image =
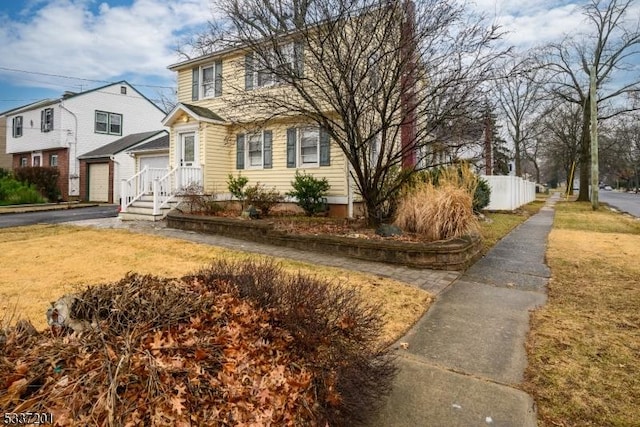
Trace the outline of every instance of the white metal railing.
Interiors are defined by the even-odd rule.
[[[121,187],[121,212],[126,212],[128,207],[136,201],[140,199],[145,195],[153,195],[153,211],[154,215],[160,214],[160,210],[173,200],[180,189],[191,184],[202,185],[202,170],[198,167],[177,167],[170,170],[158,168],[150,168],[146,167],[130,178],[122,180]]]

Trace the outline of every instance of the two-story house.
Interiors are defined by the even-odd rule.
[[[161,129],[161,121],[166,114],[126,81],[122,81],[79,93],[67,92],[60,98],[43,100],[14,109],[4,113],[7,121],[6,152],[12,155],[12,168],[28,166],[47,166],[60,168],[59,189],[63,200],[78,199],[82,193],[91,198],[90,194],[80,188],[81,182],[89,188],[92,179],[105,179],[104,174],[110,171],[97,163],[93,170],[90,162],[85,170],[87,176],[81,180],[80,156],[120,139],[124,136]]]

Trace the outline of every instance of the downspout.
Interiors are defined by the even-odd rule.
[[[66,111],[71,114],[74,119],[75,124],[75,128],[73,136],[73,141],[70,145],[69,156],[69,161],[73,160],[70,165],[69,175],[68,182],[69,187],[68,196],[79,196],[79,182],[78,185],[78,194],[74,194],[76,189],[72,188],[71,181],[73,179],[79,179],[77,164],[77,144],[78,124],[78,120],[76,114],[71,111],[64,106],[63,103],[60,103],[60,108]]]

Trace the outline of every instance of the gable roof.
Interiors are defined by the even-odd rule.
[[[99,91],[108,87],[119,85],[125,85],[137,93],[141,97],[146,100],[160,111],[164,113],[166,112],[162,109],[125,80],[122,81],[111,83],[82,92],[75,93],[73,92],[65,92],[60,98],[54,99],[44,99],[12,109],[0,114],[1,115],[14,115],[23,112],[45,107],[46,106],[56,104],[67,100],[85,95],[90,93]]]
[[[134,146],[149,140],[150,139],[161,134],[167,134],[166,130],[155,130],[157,131],[152,131],[128,135],[115,141],[84,154],[78,157],[80,159],[95,159],[108,157],[117,154]]]
[[[160,137],[143,144],[135,146],[127,151],[135,154],[136,153],[154,151],[169,150],[170,144],[169,136],[170,135],[166,134]]]
[[[226,123],[225,119],[221,117],[210,109],[189,104],[182,103],[178,103],[170,113],[163,119],[162,124],[165,126],[170,126],[177,118],[180,113],[183,113],[198,121],[202,121],[212,123],[222,124]]]

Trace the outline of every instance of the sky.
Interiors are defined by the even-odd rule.
[[[78,92],[125,79],[153,101],[175,93],[176,80],[174,74],[166,67],[181,60],[175,52],[175,46],[186,37],[201,30],[211,18],[210,0],[0,0],[0,113],[44,98],[59,98],[64,91]],[[579,10],[580,0],[474,0],[473,5],[508,32],[503,43],[523,49],[552,40],[560,40],[564,33],[576,29],[583,19]]]

